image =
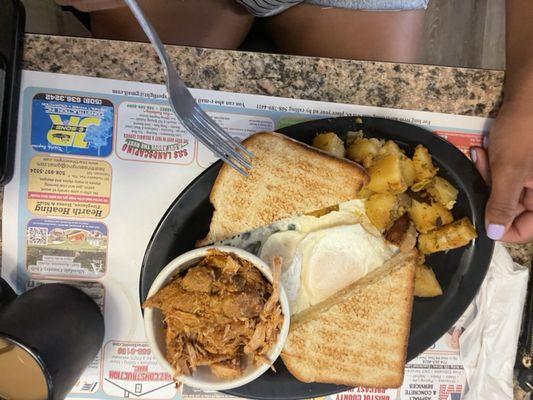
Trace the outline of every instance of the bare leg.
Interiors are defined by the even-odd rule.
[[[283,13],[270,18],[267,24],[269,30],[279,49],[285,53],[304,55],[353,59],[403,62],[415,62],[417,58],[424,14],[424,10],[404,11],[362,11],[337,8],[325,8],[318,6],[303,4],[291,8]]]
[[[139,0],[140,5],[147,16],[155,26],[163,42],[169,44],[174,44],[227,49],[235,49],[241,44],[249,30],[254,18],[233,0]],[[140,41],[148,40],[127,7],[116,8],[116,9],[97,11],[91,13],[91,27],[94,36],[100,38]]]

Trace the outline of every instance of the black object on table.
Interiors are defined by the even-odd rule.
[[[24,34],[25,16],[24,8],[19,0],[0,0],[0,116],[0,186],[5,184],[12,178],[15,150],[15,143],[20,85],[20,64],[22,53],[22,46]]]
[[[0,278],[0,371],[12,372],[13,368],[21,370],[25,367],[24,363],[5,365],[11,360],[3,361],[1,356],[15,347],[21,349],[35,361],[44,379],[48,400],[62,399],[68,394],[86,368],[94,359],[102,345],[105,330],[103,316],[97,304],[87,295],[75,287],[58,283],[43,284],[17,296],[4,279]],[[13,391],[13,383],[4,381],[4,388],[0,378],[0,399],[4,391]]]

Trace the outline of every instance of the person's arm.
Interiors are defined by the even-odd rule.
[[[525,102],[533,105],[533,2],[529,0],[506,0],[506,70],[505,97],[506,101]]]
[[[506,0],[506,72],[503,104],[488,137],[488,149],[472,148],[472,157],[477,167],[491,186],[491,193],[486,210],[486,221],[487,233],[492,239],[510,242],[527,242],[533,240],[533,0]]]

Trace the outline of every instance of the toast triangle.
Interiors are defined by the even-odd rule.
[[[321,304],[294,316],[288,338],[281,357],[290,372],[298,379],[305,382],[317,382],[381,388],[393,388],[400,387],[403,381],[413,299],[415,269],[417,253],[415,249],[406,253],[402,253],[372,273]]]
[[[348,160],[338,158],[281,134],[273,132],[258,132],[243,141],[243,145],[253,153],[252,168],[248,177],[244,177],[227,165],[223,165],[213,186],[210,196],[214,211],[207,237],[197,244],[204,245],[228,238],[240,233],[260,227],[281,219],[321,209],[354,199],[359,191],[368,180],[368,176],[361,166]]]

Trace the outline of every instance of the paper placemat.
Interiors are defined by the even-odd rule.
[[[218,398],[227,396],[217,393],[205,393],[187,387],[177,390],[169,374],[159,367],[146,343],[139,304],[139,274],[145,249],[158,222],[171,203],[190,182],[215,160],[212,154],[183,128],[174,116],[166,100],[165,87],[160,85],[47,73],[23,71],[15,173],[4,193],[2,275],[20,291],[49,281],[68,281],[90,294],[103,309],[106,325],[106,337],[100,353],[78,382],[69,398],[99,399],[118,398],[163,399],[180,398]],[[422,126],[445,138],[467,154],[470,146],[481,144],[481,134],[488,130],[491,120],[484,118],[291,99],[192,89],[193,95],[212,117],[232,135],[243,138],[256,131],[272,130],[303,121],[330,116],[359,115],[386,117]],[[460,358],[458,339],[463,327],[455,326],[429,349],[407,365],[404,384],[400,389],[388,390],[358,388],[330,397],[338,400],[434,400],[459,399],[465,386],[465,372]]]

